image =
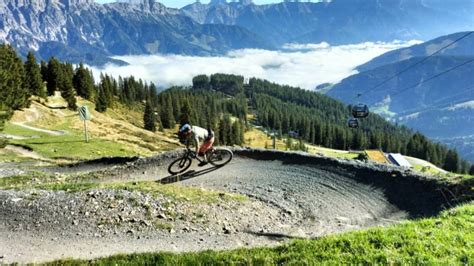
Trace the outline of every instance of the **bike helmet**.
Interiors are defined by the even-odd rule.
[[[187,138],[192,132],[192,127],[188,124],[184,124],[179,130],[178,135],[180,140],[183,140]]]

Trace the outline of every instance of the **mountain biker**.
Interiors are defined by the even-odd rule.
[[[180,129],[178,133],[179,138],[181,143],[185,144],[188,148],[191,141],[195,148],[196,155],[205,158],[198,166],[203,166],[207,164],[206,152],[212,148],[215,139],[214,136],[214,132],[210,128],[206,129],[196,126],[192,126],[188,123],[185,123]],[[201,146],[200,144],[201,140],[203,142]]]

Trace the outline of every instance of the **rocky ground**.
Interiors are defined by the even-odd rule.
[[[271,242],[264,239],[255,241],[246,231],[262,232],[271,228],[279,228],[285,223],[278,211],[258,201],[244,200],[231,200],[223,199],[215,203],[193,203],[179,202],[161,195],[156,196],[144,193],[119,190],[94,190],[78,192],[30,190],[28,191],[0,191],[0,225],[1,237],[0,256],[3,255],[3,262],[38,262],[66,257],[78,257],[85,258],[136,251],[146,251],[159,250],[172,251],[234,248],[232,247],[267,244]],[[105,247],[90,246],[90,243],[106,243]]]
[[[314,237],[373,226],[382,226],[410,218],[435,214],[451,201],[442,192],[444,188],[433,178],[421,176],[397,168],[344,161],[305,155],[241,150],[229,165],[219,169],[211,167],[193,168],[182,176],[169,176],[166,172],[166,165],[177,156],[176,152],[145,159],[129,158],[117,165],[110,162],[98,161],[65,168],[48,168],[49,172],[83,172],[99,170],[104,177],[96,182],[130,181],[139,183],[152,180],[174,186],[181,186],[220,191],[216,200],[211,201],[181,200],[163,194],[121,189],[93,189],[82,191],[57,191],[33,189],[23,190],[0,190],[0,262],[40,262],[69,257],[80,258],[90,258],[121,253],[156,251],[171,251],[176,252],[272,245],[297,237]],[[247,197],[228,197],[236,194],[242,194]]]

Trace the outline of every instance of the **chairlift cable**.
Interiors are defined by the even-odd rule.
[[[470,63],[474,62],[474,58],[455,66],[439,73],[428,78],[416,84],[410,86],[398,91],[395,93],[390,95],[390,97],[393,97],[400,94],[405,91],[416,87],[425,83],[432,80],[437,78],[454,70],[464,66]]]
[[[462,91],[457,93],[440,99],[430,104],[432,105],[432,106],[421,108],[414,108],[410,110],[405,111],[402,113],[398,113],[398,116],[403,116],[418,112],[423,112],[428,111],[432,109],[434,110],[437,108],[442,107],[440,106],[443,105],[453,104],[455,102],[450,102],[442,103],[447,99],[449,99],[454,98],[458,96],[463,95],[467,93],[474,93],[474,86],[470,85],[472,86],[465,87]],[[442,104],[439,106],[438,105],[438,104]]]
[[[426,61],[433,56],[439,53],[443,50],[451,46],[465,38],[474,33],[474,31],[470,31],[459,38],[444,46],[429,55],[421,60],[409,66],[398,72],[392,76],[376,85],[370,89],[358,94],[357,98],[358,98],[362,95],[375,89],[378,88],[383,85],[407,71],[420,64]]]
[[[455,66],[439,73],[433,76],[429,77],[429,78],[418,83],[403,89],[398,91],[395,93],[390,96],[393,96],[397,95],[405,91],[416,87],[427,82],[437,78],[454,70],[464,66],[470,63],[474,62],[474,58]]]

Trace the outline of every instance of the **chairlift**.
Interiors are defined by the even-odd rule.
[[[349,118],[347,123],[348,127],[353,128],[358,128],[359,126],[359,121],[355,118]]]
[[[361,104],[363,103],[359,104],[358,104],[352,107],[352,116],[355,118],[364,118],[368,117],[369,113],[369,107],[365,104]]]

